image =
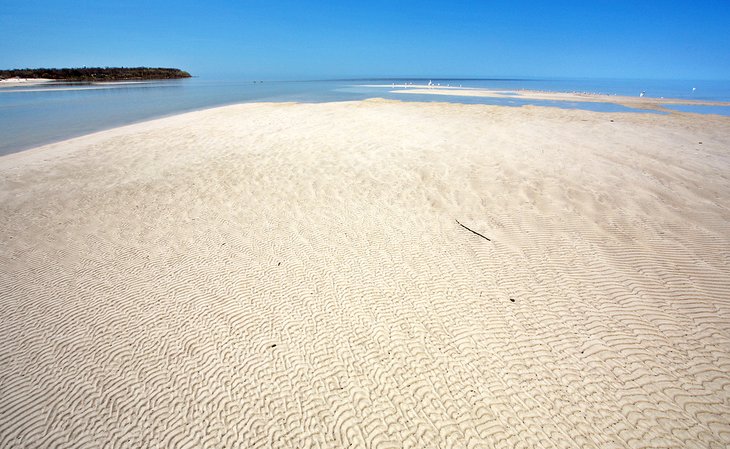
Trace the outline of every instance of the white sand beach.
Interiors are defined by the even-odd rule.
[[[101,132],[0,158],[0,448],[185,448],[727,448],[730,438],[730,117],[683,114],[602,113],[530,106],[516,107],[371,100],[320,104],[244,104],[195,112]]]
[[[38,78],[26,78],[12,77],[14,78],[0,79],[0,88],[17,87],[39,85],[46,84],[50,82],[57,81],[52,79]]]

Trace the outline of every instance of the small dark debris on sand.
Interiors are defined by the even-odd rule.
[[[482,238],[488,241],[492,241],[489,238],[473,230],[462,224],[457,220],[456,219],[457,224],[458,224],[465,229]]]

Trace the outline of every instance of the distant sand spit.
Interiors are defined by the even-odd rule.
[[[13,87],[35,85],[50,83],[56,80],[41,78],[23,78],[13,77],[15,78],[0,79],[0,88],[9,87]]]
[[[496,90],[437,86],[439,87],[421,86],[403,86],[408,88],[393,90],[392,93],[409,94],[419,94],[457,96],[475,97],[523,99],[547,101],[578,102],[593,102],[618,104],[632,108],[661,110],[667,112],[676,112],[663,106],[667,105],[716,106],[730,106],[730,102],[648,97],[630,96],[622,96],[592,93],[556,92],[528,90],[523,89],[517,90]],[[385,85],[380,87],[391,87]]]
[[[221,447],[330,448],[726,448],[730,439],[730,119],[713,116],[602,113],[527,106],[522,107],[372,101],[319,104],[246,104],[191,113],[108,131],[0,158],[0,448],[72,447],[149,448]],[[458,225],[455,220],[492,240],[485,239]]]

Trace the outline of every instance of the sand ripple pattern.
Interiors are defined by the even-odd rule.
[[[730,446],[730,123],[724,118],[590,113],[553,109],[402,103],[375,101],[311,105],[241,105],[188,114],[85,137],[0,159],[0,445],[4,448],[627,448],[725,448]],[[456,225],[455,219],[492,239],[490,243]]]

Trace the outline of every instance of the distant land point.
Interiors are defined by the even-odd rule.
[[[48,68],[0,70],[0,80],[11,78],[40,79],[71,81],[109,81],[132,80],[148,80],[189,78],[192,76],[187,72],[176,68],[159,68],[137,67],[133,68],[115,67],[84,67],[82,68]]]

